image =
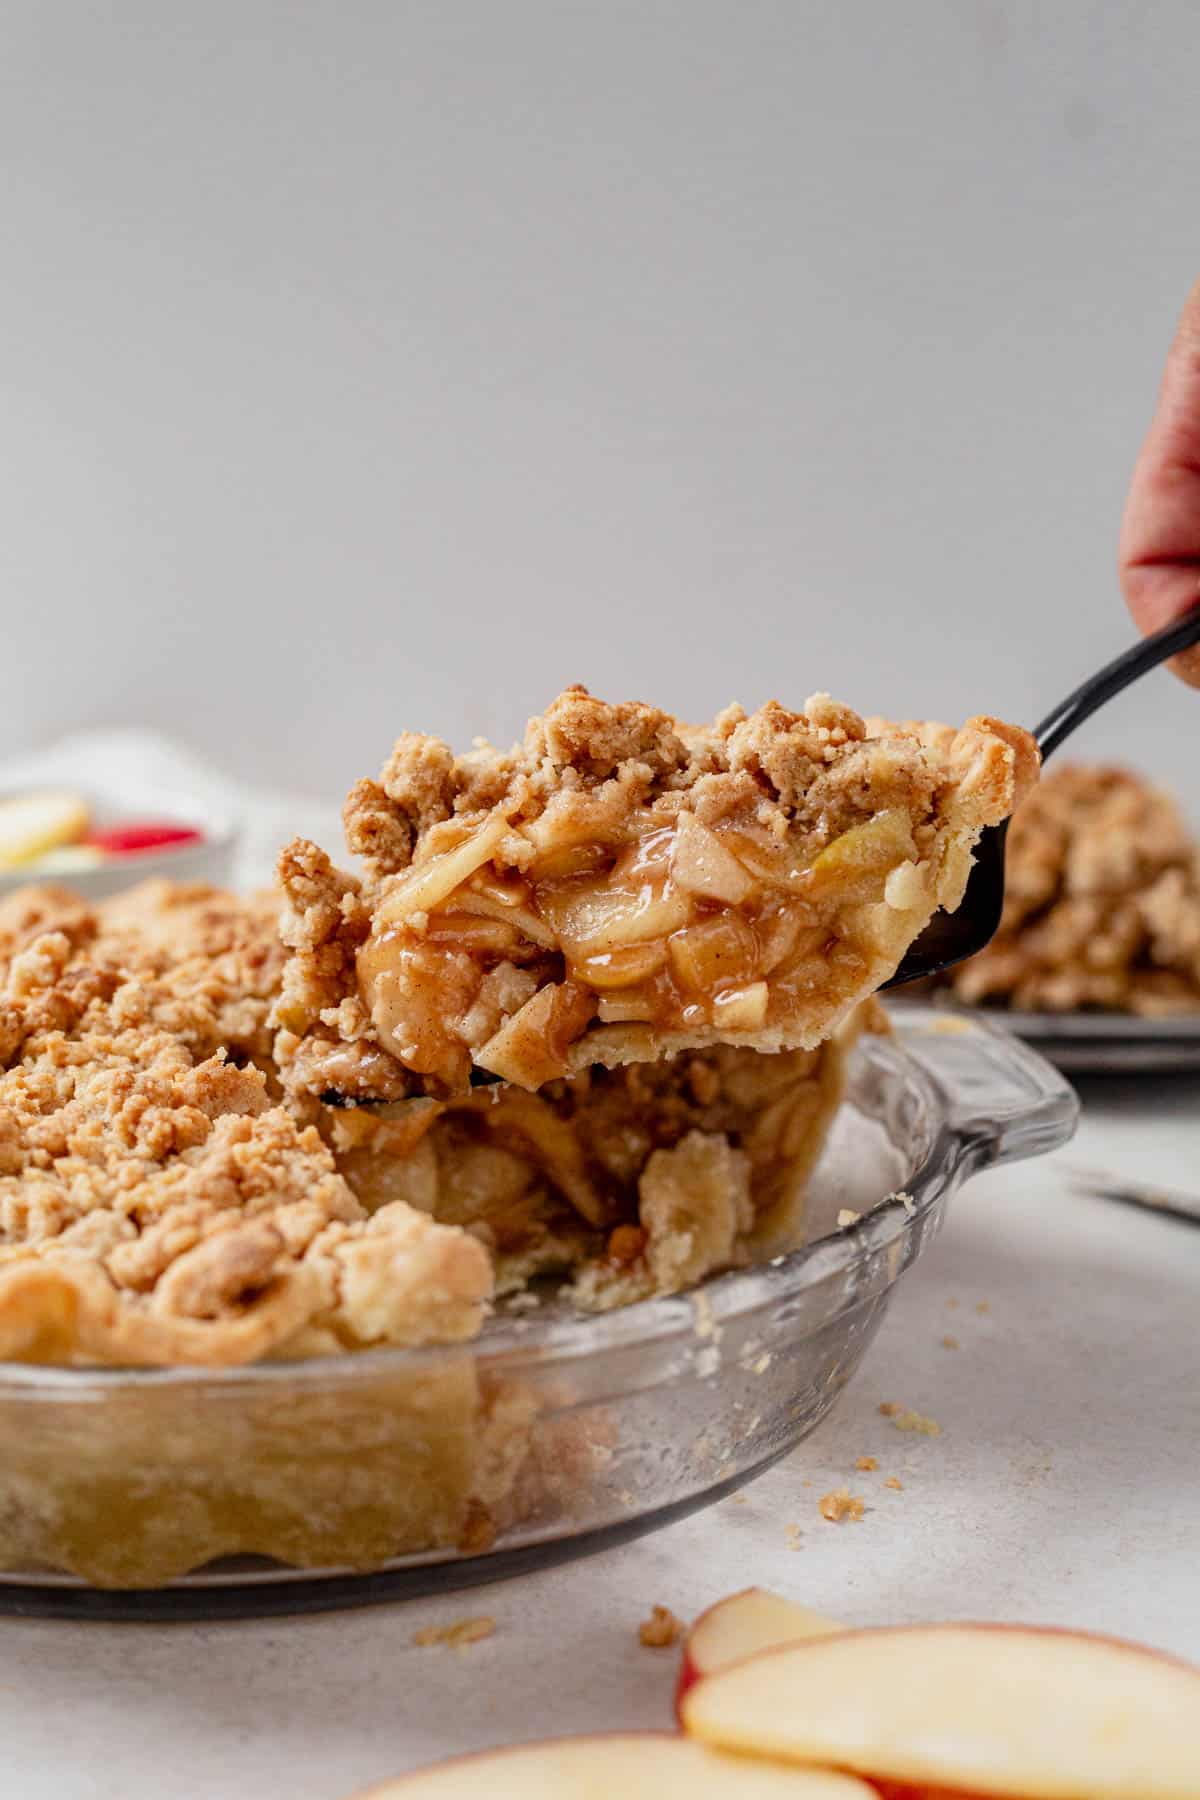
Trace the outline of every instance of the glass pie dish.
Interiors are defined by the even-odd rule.
[[[652,1530],[722,1497],[792,1450],[828,1412],[862,1360],[900,1276],[936,1234],[952,1193],[978,1168],[1048,1152],[1071,1137],[1078,1106],[1069,1085],[1029,1047],[986,1022],[906,1007],[893,1010],[894,1034],[861,1039],[849,1063],[847,1095],[810,1183],[804,1244],[766,1264],[715,1278],[694,1292],[584,1318],[547,1293],[518,1301],[469,1346],[372,1352],[224,1369],[73,1369],[8,1364],[0,1368],[0,1610],[74,1617],[179,1618],[298,1612],[468,1586],[577,1556]]]

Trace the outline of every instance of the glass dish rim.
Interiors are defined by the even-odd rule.
[[[433,1369],[471,1357],[484,1370],[523,1371],[642,1346],[662,1347],[673,1339],[694,1339],[761,1306],[794,1299],[846,1275],[920,1231],[950,1184],[969,1172],[963,1161],[986,1150],[989,1135],[955,1113],[952,1094],[908,1044],[945,1028],[947,1014],[916,1002],[889,1006],[891,1031],[862,1038],[852,1054],[869,1051],[894,1061],[893,1073],[917,1085],[931,1108],[934,1125],[927,1154],[899,1191],[884,1195],[853,1223],[750,1268],[723,1273],[682,1294],[646,1299],[609,1312],[541,1322],[534,1313],[499,1319],[474,1340],[420,1347],[389,1346],[349,1353],[218,1367],[196,1364],[161,1367],[111,1366],[80,1367],[0,1362],[0,1392],[78,1403],[118,1391],[184,1386],[215,1394],[272,1386],[293,1392],[304,1387],[352,1385],[361,1380]],[[1058,1098],[1069,1116],[1074,1092],[1042,1057],[992,1020],[953,1014],[953,1036],[988,1045],[1004,1056],[1011,1069],[1038,1073],[1044,1097]]]

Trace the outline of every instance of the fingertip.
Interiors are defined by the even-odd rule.
[[[1176,346],[1184,346],[1194,351],[1200,351],[1200,277],[1194,284],[1187,298],[1181,315],[1176,337]]]
[[[1200,689],[1200,646],[1195,646],[1168,661],[1167,666],[1171,672],[1191,688]]]

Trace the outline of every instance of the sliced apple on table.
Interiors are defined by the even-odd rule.
[[[807,1770],[721,1754],[684,1737],[651,1732],[634,1732],[559,1739],[445,1761],[369,1789],[355,1800],[507,1800],[655,1800],[684,1795],[689,1800],[879,1800],[876,1791],[855,1777],[825,1770]]]
[[[698,1617],[685,1636],[676,1694],[677,1710],[685,1693],[702,1677],[765,1650],[844,1630],[844,1626],[823,1615],[767,1590],[753,1586],[722,1599]]]
[[[77,795],[67,791],[44,791],[0,799],[0,869],[20,866],[79,839],[88,828],[87,804]]]
[[[1200,1793],[1200,1669],[1129,1643],[1061,1630],[989,1625],[937,1625],[848,1631],[770,1650],[700,1679],[684,1694],[679,1713],[686,1732],[716,1748],[794,1762],[850,1769],[868,1778],[917,1790],[1036,1800],[1196,1800]]]

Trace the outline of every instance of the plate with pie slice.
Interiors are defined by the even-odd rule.
[[[1093,1074],[1183,1073],[1200,1070],[1200,1013],[1155,1018],[1104,1012],[1055,1013],[992,1009],[986,1014],[1033,1046],[1065,1073]]]
[[[1200,847],[1179,802],[1133,769],[1068,763],[1045,774],[1016,811],[1007,839],[1005,907],[999,930],[987,947],[941,979],[936,991],[951,1004],[980,1009],[1028,1041],[1069,1073],[1165,1073],[1200,1069]]]

